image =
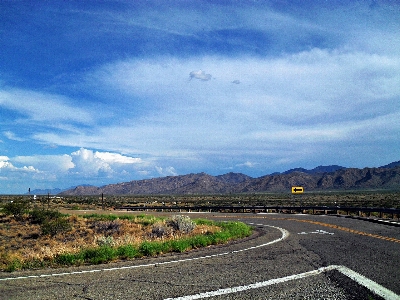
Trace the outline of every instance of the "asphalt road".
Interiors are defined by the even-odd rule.
[[[50,269],[24,272],[0,273],[0,299],[200,299],[383,299],[400,299],[400,228],[342,217],[325,216],[271,214],[202,214],[201,217],[226,220],[239,220],[253,225],[257,229],[252,238],[222,246],[211,247],[186,253],[161,256],[157,258],[141,259],[110,264],[62,269]],[[193,219],[200,214],[190,214]]]

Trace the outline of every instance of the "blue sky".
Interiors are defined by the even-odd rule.
[[[313,168],[319,165],[337,164],[348,167],[374,167],[400,160],[400,6],[398,1],[278,1],[0,1],[0,194],[25,193],[30,188],[64,188],[81,184],[102,185],[139,179],[203,172],[213,175],[240,172],[256,177],[297,167]]]

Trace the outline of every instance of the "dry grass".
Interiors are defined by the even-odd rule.
[[[11,216],[0,215],[0,270],[6,270],[9,265],[14,261],[18,261],[21,263],[32,261],[50,261],[59,254],[72,253],[76,253],[86,248],[95,248],[105,244],[110,246],[133,245],[138,245],[145,241],[151,241],[175,239],[201,234],[212,233],[219,231],[220,227],[208,225],[199,225],[191,232],[187,234],[177,231],[170,230],[161,236],[156,236],[151,232],[155,226],[167,228],[166,220],[159,219],[154,223],[142,223],[137,219],[130,220],[126,219],[104,220],[96,218],[84,218],[80,216],[73,215],[66,217],[71,226],[69,231],[58,233],[54,236],[42,234],[41,228],[39,224],[34,224],[26,217],[18,221]]]

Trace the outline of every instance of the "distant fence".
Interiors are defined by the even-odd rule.
[[[390,215],[392,219],[400,217],[400,209],[372,207],[349,207],[327,206],[122,206],[114,208],[119,210],[138,211],[146,211],[187,212],[219,212],[242,213],[262,213],[260,212],[269,213],[275,212],[282,213],[301,213],[324,214],[338,214],[340,211],[346,214],[353,213],[359,215],[366,214],[369,216],[374,213],[378,213],[379,218],[385,215]]]

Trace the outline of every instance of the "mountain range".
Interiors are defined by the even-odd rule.
[[[205,173],[201,173],[157,178],[133,181],[115,184],[111,184],[100,187],[92,186],[78,186],[74,188],[63,191],[59,195],[95,195],[104,194],[108,195],[159,194],[196,194],[241,193],[278,192],[289,192],[292,186],[303,186],[305,191],[324,190],[369,189],[400,189],[400,160],[381,167],[375,168],[347,168],[335,165],[331,166],[320,166],[310,170],[299,168],[292,169],[281,173],[276,173],[256,178],[251,177],[241,173],[229,173],[217,176],[213,176]]]

